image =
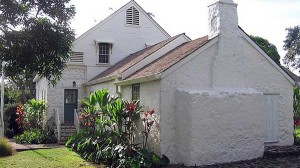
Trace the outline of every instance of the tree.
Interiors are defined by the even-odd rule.
[[[300,52],[300,26],[298,25],[299,26],[291,27],[286,29],[287,33],[286,39],[284,41],[284,45],[283,47],[287,52],[283,60],[286,65],[293,68],[298,69],[300,68],[300,58],[299,60]]]
[[[280,56],[275,45],[271,43],[267,40],[261,37],[257,36],[250,35],[250,37],[267,55],[271,57],[270,58],[277,64],[280,65]]]
[[[54,84],[60,79],[63,69],[71,51],[72,43],[74,39],[74,33],[69,24],[75,14],[75,10],[74,6],[68,4],[70,0],[0,0],[0,60],[6,62],[5,71],[6,75],[21,89],[24,100],[22,101],[26,101],[25,92],[33,89],[34,85],[32,80],[36,74],[46,78]]]

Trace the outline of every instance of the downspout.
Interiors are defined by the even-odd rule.
[[[116,92],[119,98],[120,97],[121,98],[122,97],[121,86],[116,85]]]
[[[122,97],[122,93],[121,86],[120,87],[117,83],[116,85],[116,92],[119,98],[120,97],[121,98]],[[115,79],[115,81],[121,81],[122,80],[122,76],[121,75],[117,75]]]

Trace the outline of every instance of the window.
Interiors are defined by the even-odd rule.
[[[76,89],[65,89],[65,104],[77,104],[78,94],[78,90]]]
[[[139,12],[136,8],[132,6],[131,8],[130,6],[130,8],[126,10],[126,24],[129,25],[139,25]]]
[[[110,44],[108,43],[99,43],[99,63],[109,63],[110,49]]]
[[[132,85],[132,100],[134,101],[135,100],[139,100],[140,98],[140,84],[136,84]]]

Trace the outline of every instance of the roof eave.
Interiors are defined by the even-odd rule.
[[[33,82],[36,82],[40,80],[41,78],[41,76],[40,75],[36,75],[33,80]]]
[[[162,74],[160,73],[156,74],[155,74],[142,77],[138,78],[131,79],[119,81],[118,82],[114,82],[114,84],[116,84],[118,86],[122,86],[134,84],[138,83],[142,83],[156,80],[160,80],[162,76]]]
[[[109,81],[116,80],[121,76],[119,75],[113,75],[111,76],[110,76],[94,80],[87,82],[82,85],[86,86],[90,86],[92,85],[104,83]]]

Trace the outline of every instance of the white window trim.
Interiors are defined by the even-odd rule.
[[[131,97],[132,101],[136,101],[140,100],[141,92],[139,91],[141,91],[140,87],[140,83],[135,83],[137,84],[133,84],[131,85],[132,93],[132,97],[131,95],[132,99]],[[134,94],[137,94],[133,92],[135,91],[133,90],[134,88],[138,89],[137,93],[138,91],[137,95],[138,93],[137,98],[138,99],[134,99]]]
[[[96,65],[103,66],[110,66],[111,64],[111,57],[113,53],[112,52],[114,42],[110,40],[109,42],[107,41],[103,41],[95,40],[96,54],[96,60],[97,58],[96,63]],[[106,43],[110,45],[109,52],[109,54],[108,63],[100,63],[99,60],[99,51],[100,53],[99,48],[99,44],[101,43]]]

